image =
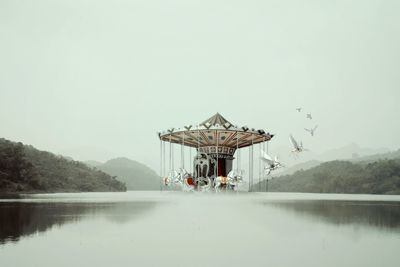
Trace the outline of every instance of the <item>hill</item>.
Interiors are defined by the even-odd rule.
[[[322,193],[353,193],[376,194],[400,194],[400,159],[387,159],[369,163],[354,163],[347,161],[333,161],[323,163],[316,167],[304,171],[302,170],[298,171],[293,174],[271,179],[268,183],[268,191],[283,192],[299,192]],[[260,186],[259,184],[254,185],[254,189],[262,188],[266,188],[266,181],[263,181]]]
[[[61,156],[58,156],[48,152],[38,150],[33,147],[9,141],[5,139],[0,139],[0,192],[12,193],[13,192],[78,192],[101,191],[126,191],[125,185],[117,180],[113,177],[99,170],[95,170],[80,162],[67,159]]]
[[[315,160],[311,160],[309,161],[303,162],[292,166],[287,168],[283,168],[281,172],[278,173],[277,171],[276,175],[278,176],[289,175],[301,170],[306,170],[317,166],[323,162]]]
[[[400,149],[396,151],[394,151],[364,156],[361,156],[357,153],[352,152],[352,153],[348,155],[352,155],[352,157],[341,159],[356,163],[363,163],[361,164],[371,163],[379,160],[390,159],[400,159]],[[305,170],[315,167],[321,164],[324,161],[314,160],[308,160],[310,161],[301,162],[297,164],[281,169],[281,171],[277,171],[274,176],[281,176],[294,174],[296,171]],[[368,151],[370,152],[374,150],[370,149],[361,149],[364,151]],[[356,145],[352,146],[347,147],[359,147]],[[381,151],[378,148],[377,151]],[[380,149],[383,150],[385,149]],[[339,159],[334,159],[337,160]]]
[[[143,164],[133,160],[126,158],[116,158],[108,161],[102,164],[95,167],[111,175],[116,176],[118,180],[125,183],[128,190],[160,190],[160,179],[156,172],[150,168]]]
[[[370,163],[378,160],[385,159],[400,159],[400,149],[398,149],[398,150],[385,153],[383,153],[372,155],[361,157],[355,158],[350,161],[354,162],[359,162]]]
[[[324,162],[336,160],[360,160],[365,157],[380,155],[390,154],[388,149],[384,148],[372,148],[362,147],[355,143],[351,143],[342,147],[327,150],[321,153],[317,153],[312,149],[301,154],[298,158],[294,158],[292,154],[289,151],[287,147],[280,147],[273,149],[270,153],[274,156],[276,154],[286,167],[283,171],[282,169],[282,174],[277,172],[277,175],[288,174],[292,174],[294,170],[307,169],[315,166],[312,162],[318,161],[320,162]],[[379,157],[375,158],[378,159]]]

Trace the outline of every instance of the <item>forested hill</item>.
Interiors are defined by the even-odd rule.
[[[362,162],[358,163],[354,163],[346,161],[333,161],[323,163],[316,167],[304,171],[300,170],[291,175],[282,176],[268,181],[268,191],[283,192],[299,192],[322,193],[353,193],[376,194],[400,194],[400,158],[395,159],[384,159],[369,163]],[[254,186],[254,191],[265,191],[267,187],[265,180],[261,185],[258,184]]]
[[[126,186],[111,176],[99,170],[95,170],[80,162],[67,159],[48,152],[38,150],[33,147],[13,142],[0,138],[0,192],[79,192],[102,191],[126,191]]]

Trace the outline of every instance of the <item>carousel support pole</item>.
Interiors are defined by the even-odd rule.
[[[253,144],[254,146],[254,135],[252,135],[251,145],[249,149],[249,180],[250,182],[249,184],[250,190],[249,189],[250,193],[253,189],[253,170],[254,172],[253,165],[254,149]]]
[[[252,178],[252,189],[253,191],[254,179],[254,135],[252,135],[252,139],[251,152],[251,162]]]
[[[266,192],[268,192],[268,175],[266,178]],[[269,154],[269,141],[267,141],[267,154]]]
[[[261,192],[261,143],[259,143],[259,155],[258,159],[259,157],[258,164],[258,191]]]
[[[182,169],[186,168],[183,166],[185,165],[184,162],[184,149],[185,135],[183,131],[183,134],[181,148],[181,167]]]
[[[173,166],[172,161],[172,147],[171,136],[170,134],[169,141],[169,171],[173,170],[172,169],[172,164]]]
[[[265,172],[265,162],[262,166],[262,179],[264,183],[266,177]],[[266,139],[264,136],[264,140],[262,144],[263,148],[263,151],[267,151],[265,149],[265,145]],[[261,192],[261,189],[260,190]]]
[[[163,169],[162,173],[163,175],[162,177],[164,178],[166,174],[166,148],[165,141],[163,141]]]
[[[252,188],[252,180],[251,165],[251,147],[248,148],[249,154],[249,192],[251,192]]]
[[[238,170],[241,170],[241,151],[238,146],[238,142],[237,140],[238,155],[238,161],[237,159],[238,163],[237,161],[238,165]],[[239,136],[238,137],[239,139]]]
[[[173,143],[171,143],[171,160],[172,164],[171,171],[174,170],[175,170],[174,159],[174,148],[175,150]]]
[[[162,182],[163,176],[162,172],[163,168],[163,152],[162,150],[163,146],[162,142],[163,143],[162,139],[160,137],[160,191],[162,191]]]
[[[189,172],[192,173],[193,173],[192,166],[192,148],[193,147],[189,146]]]
[[[239,174],[239,155],[238,142],[239,138],[238,136],[238,132],[236,132],[236,150],[237,154],[236,167],[236,172],[238,176]]]
[[[197,129],[198,127],[197,143],[197,153],[201,152],[200,151],[200,129],[198,124]],[[194,180],[198,182],[198,178],[200,177],[199,175],[200,171],[200,167],[198,164],[196,167],[196,171],[197,177],[193,177],[197,180]],[[196,182],[195,185],[196,187]]]

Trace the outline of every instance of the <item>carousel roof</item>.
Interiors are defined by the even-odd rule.
[[[221,115],[218,113],[196,126],[189,125],[182,128],[172,128],[159,133],[159,138],[163,141],[180,144],[187,146],[194,147],[221,146],[233,148],[242,148],[266,141],[269,141],[274,135],[262,129],[249,128],[246,126],[239,127],[232,124]]]
[[[206,128],[212,126],[220,125],[226,127],[232,126],[232,124],[228,121],[221,115],[218,113],[215,114],[215,115],[206,120],[202,123],[199,125],[206,127]]]

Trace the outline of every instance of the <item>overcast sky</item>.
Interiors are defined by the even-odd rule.
[[[31,144],[40,149],[68,155],[80,160],[92,159],[104,161],[115,156],[126,156],[158,168],[159,142],[156,132],[167,128],[199,123],[218,111],[234,124],[264,129],[276,134],[270,147],[289,146],[288,135],[292,133],[310,148],[318,152],[355,142],[366,147],[385,147],[397,150],[400,145],[400,0],[354,1],[317,0],[313,1],[255,1],[129,0],[125,1],[45,0],[30,1],[0,0],[0,137]],[[303,128],[320,124],[315,137],[309,137]],[[306,112],[312,112],[313,121],[305,119]],[[298,106],[304,107],[302,114],[295,111]]]

